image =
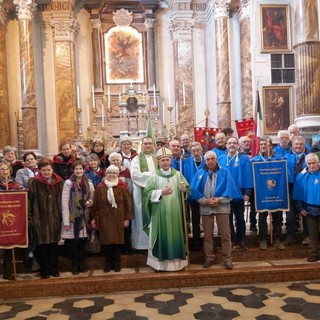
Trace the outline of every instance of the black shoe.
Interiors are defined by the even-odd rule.
[[[60,273],[57,271],[53,271],[55,272],[51,272],[50,275],[53,277],[60,277]]]
[[[109,265],[108,265],[104,268],[104,272],[107,273],[111,271],[112,269],[113,268]]]
[[[115,272],[120,272],[121,271],[121,267],[119,266],[115,266],[114,269]]]
[[[307,260],[309,262],[315,262],[319,260],[319,256],[318,256],[312,255],[314,256],[310,256]]]
[[[240,242],[237,247],[241,250],[244,251],[248,250],[248,249],[247,245],[243,242]]]
[[[51,276],[46,273],[40,273],[41,280],[42,279],[49,279],[50,277]]]
[[[232,268],[233,270],[233,265],[231,261],[225,261],[224,264],[225,269],[231,270]]]
[[[87,268],[83,265],[80,264],[78,267],[78,271],[82,273],[84,273],[88,272]]]
[[[15,280],[14,275],[10,274],[3,274],[3,279],[10,280]]]

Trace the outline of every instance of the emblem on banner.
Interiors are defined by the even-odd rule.
[[[276,181],[274,179],[271,179],[267,180],[267,185],[269,190],[272,190],[276,185]]]
[[[2,225],[8,226],[12,226],[15,223],[16,219],[16,215],[13,213],[9,211],[5,212],[3,212],[1,217],[1,221]]]

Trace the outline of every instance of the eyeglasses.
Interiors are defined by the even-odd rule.
[[[107,174],[111,174],[118,175],[118,173],[116,172],[112,172],[109,171],[105,173]]]
[[[143,145],[153,145],[153,142],[144,142]]]

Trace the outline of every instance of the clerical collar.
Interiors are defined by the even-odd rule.
[[[171,168],[168,168],[170,169],[166,171],[160,168],[161,173],[164,175],[171,175]]]

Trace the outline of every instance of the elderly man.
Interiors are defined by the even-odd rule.
[[[305,158],[307,154],[306,151],[306,146],[304,137],[300,136],[294,136],[292,139],[292,148],[285,158],[287,160],[289,176],[290,189],[289,190],[291,196],[293,185],[298,174],[306,167]],[[295,243],[295,229],[296,223],[297,213],[294,201],[290,196],[290,211],[287,212],[286,216],[287,236],[285,240],[285,244],[287,245]],[[303,224],[303,245],[308,245],[309,244],[307,224]]]
[[[190,184],[192,180],[197,171],[203,168],[205,164],[204,158],[202,152],[202,145],[198,142],[192,142],[190,152],[191,150],[191,157],[185,160],[183,167],[183,175]],[[201,244],[200,219],[200,206],[198,202],[194,200],[190,200],[189,203],[191,208],[192,220],[192,249],[197,250],[201,249],[202,245]]]
[[[184,152],[184,158],[186,159],[191,157],[191,147],[190,143],[191,143],[190,137],[189,135],[185,133],[184,135],[183,133],[180,139],[181,144],[181,148]]]
[[[173,168],[179,171],[180,171],[180,160],[183,161],[183,159],[181,159],[181,145],[179,141],[180,140],[174,139],[169,142],[169,148],[172,153],[171,166]]]
[[[227,153],[226,142],[227,140],[225,134],[220,132],[221,133],[217,133],[215,137],[216,147],[213,149],[211,150],[214,151],[216,154],[218,159],[222,154],[226,154]]]
[[[239,146],[239,153],[247,155],[250,159],[251,153],[251,141],[249,137],[247,136],[243,136],[238,139]]]
[[[320,259],[319,240],[320,214],[320,181],[319,160],[316,154],[311,153],[306,156],[305,160],[307,167],[299,173],[295,181],[292,196],[296,201],[296,206],[297,210],[304,218],[308,227],[310,242],[311,254],[307,260],[309,262],[314,262]]]
[[[206,165],[196,173],[191,183],[192,194],[192,198],[200,203],[200,212],[202,216],[204,235],[204,245],[205,261],[203,265],[204,268],[208,268],[213,264],[215,255],[214,254],[213,232],[214,230],[214,217],[216,217],[218,228],[221,238],[222,251],[224,263],[224,267],[227,269],[232,269],[233,267],[231,255],[231,243],[229,217],[230,211],[230,201],[234,198],[241,198],[241,194],[232,177],[230,172],[224,168],[220,168],[218,165],[217,156],[213,151],[208,151],[204,156]]]
[[[290,139],[291,141],[289,142],[292,142],[294,137],[296,136],[300,136],[300,132],[299,127],[295,124],[291,124],[288,128],[288,130],[290,134]],[[305,147],[306,149],[306,151],[311,152],[312,150],[311,146],[310,145],[306,143]]]
[[[148,238],[146,234],[143,230],[142,216],[145,205],[145,198],[143,194],[143,190],[146,185],[148,179],[156,170],[158,165],[157,160],[154,154],[152,154],[154,146],[152,138],[148,137],[144,137],[142,140],[141,151],[136,157],[132,159],[130,169],[133,186],[134,212],[134,218],[132,221],[132,248],[140,250],[148,250]]]
[[[248,248],[245,243],[245,234],[246,228],[244,216],[245,207],[244,202],[249,200],[253,188],[252,169],[251,162],[247,156],[238,152],[238,141],[236,137],[230,137],[227,141],[227,145],[228,153],[220,156],[219,161],[220,166],[229,170],[234,180],[240,189],[242,194],[242,199],[235,199],[231,201],[230,224],[232,243],[241,250],[247,250]],[[234,216],[236,221],[236,230],[235,230],[233,221]]]
[[[290,151],[290,134],[288,130],[279,130],[278,132],[279,144],[273,149],[274,153],[278,154],[283,157],[287,155]]]
[[[149,235],[149,246],[147,264],[157,271],[175,271],[180,270],[187,266],[186,246],[184,233],[185,221],[184,217],[185,213],[182,209],[182,202],[185,198],[185,193],[187,193],[187,198],[190,194],[190,188],[188,183],[180,173],[174,169],[170,167],[171,161],[171,151],[164,147],[157,151],[156,156],[159,164],[159,168],[148,180],[144,192],[146,199],[146,209],[143,217],[144,229]]]

